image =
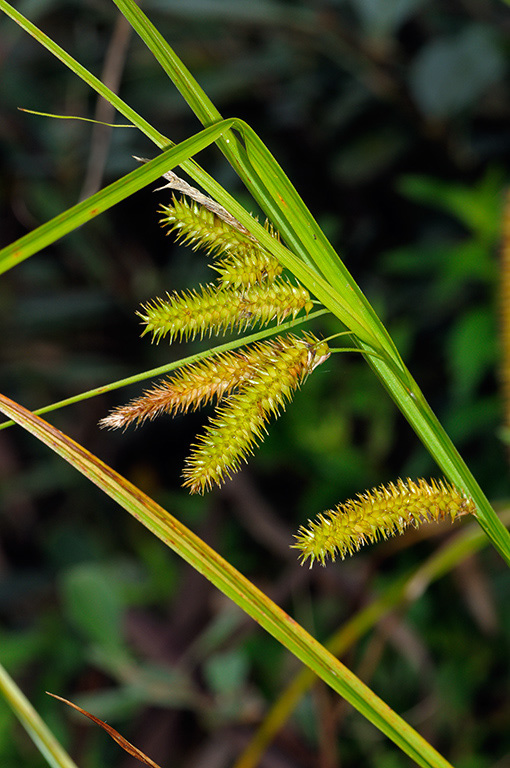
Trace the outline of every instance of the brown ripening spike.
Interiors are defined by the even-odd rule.
[[[182,367],[176,374],[162,381],[139,397],[115,409],[98,423],[101,427],[112,429],[125,428],[133,423],[139,425],[164,413],[172,415],[197,409],[213,400],[217,402],[250,379],[268,362],[277,342],[273,340],[251,345],[237,351],[230,351],[213,355],[201,361]]]

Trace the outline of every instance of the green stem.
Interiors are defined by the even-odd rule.
[[[282,324],[239,338],[195,354],[137,374],[92,389],[42,407],[32,412],[38,416],[114,390],[152,378],[170,373],[171,371],[184,366],[190,365],[203,359],[259,341],[275,334],[279,334],[313,320],[329,312],[325,309],[321,309],[305,317],[299,317]],[[0,430],[14,425],[15,421],[9,420],[0,423]],[[362,351],[360,350],[347,350],[351,351]]]
[[[487,536],[506,562],[510,567],[510,533],[501,522],[482,490],[424,397],[420,389],[408,372],[406,385],[386,360],[367,354],[365,359],[377,375],[407,420],[446,476],[454,484],[465,491],[474,501],[477,507],[477,520]]]

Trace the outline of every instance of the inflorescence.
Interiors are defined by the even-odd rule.
[[[474,502],[455,487],[445,481],[432,479],[429,483],[422,478],[416,481],[399,479],[396,483],[381,486],[349,500],[322,514],[314,521],[309,521],[308,527],[302,526],[298,532],[294,546],[301,553],[300,557],[302,564],[310,559],[310,568],[316,560],[324,566],[327,556],[334,560],[337,555],[342,559],[358,550],[367,543],[375,542],[402,532],[410,526],[418,527],[421,523],[446,519],[453,521],[463,515],[476,513]]]
[[[306,378],[330,353],[327,343],[308,333],[298,336],[290,334],[250,345],[240,350],[212,355],[204,360],[184,367],[175,375],[161,382],[138,398],[115,409],[100,422],[101,426],[112,429],[138,425],[163,413],[174,414],[215,402],[216,409],[204,432],[193,446],[184,468],[184,485],[193,493],[202,493],[234,474],[265,435],[270,417],[277,417]],[[153,341],[190,339],[263,325],[273,321],[280,323],[302,311],[308,314],[313,305],[308,291],[301,285],[281,275],[282,269],[277,259],[252,236],[194,200],[174,198],[171,205],[162,207],[162,224],[177,234],[177,239],[196,248],[202,247],[213,259],[212,267],[218,274],[217,281],[190,291],[167,293],[166,297],[149,301],[138,313],[144,324],[143,335],[151,334]],[[278,241],[278,234],[266,223],[268,233]]]
[[[145,391],[143,395],[114,410],[100,422],[102,427],[113,429],[142,424],[164,413],[174,415],[214,403],[215,410],[203,432],[192,446],[183,471],[184,485],[192,493],[203,493],[236,473],[266,433],[268,420],[278,416],[310,373],[331,355],[327,342],[307,333],[300,336],[290,334],[251,344],[238,350],[212,354],[199,362],[183,366],[177,373]],[[307,289],[283,276],[279,261],[223,208],[182,181],[177,180],[192,198],[172,199],[172,204],[161,208],[161,224],[177,234],[177,239],[195,249],[202,248],[213,258],[212,267],[217,274],[216,282],[180,293],[175,291],[146,303],[138,313],[144,324],[143,335],[151,333],[152,341],[201,338],[295,317],[302,311],[308,314],[313,304]],[[325,564],[327,558],[344,558],[358,550],[365,544],[389,537],[427,521],[450,519],[475,512],[474,502],[452,485],[442,480],[400,480],[366,492],[320,515],[298,531],[294,547],[300,551],[301,562]],[[268,234],[278,240],[278,233],[266,222]],[[205,203],[199,204],[193,195]]]

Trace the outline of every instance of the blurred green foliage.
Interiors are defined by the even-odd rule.
[[[507,455],[498,435],[503,418],[498,379],[498,239],[510,148],[508,9],[497,1],[323,0],[146,0],[144,7],[223,113],[246,119],[271,148],[383,317],[417,380],[491,499],[508,498]],[[83,768],[128,765],[122,754],[101,732],[69,714],[43,691],[60,693],[106,719],[163,766],[230,765],[267,709],[296,669],[294,661],[161,545],[31,438],[13,429],[0,433],[0,658]],[[113,406],[140,391],[118,392],[52,415],[52,421],[127,476],[194,529],[323,639],[367,599],[442,542],[405,539],[376,547],[327,569],[301,570],[289,545],[300,522],[352,494],[396,477],[434,475],[435,467],[360,358],[337,354],[315,373],[240,477],[206,498],[188,498],[180,488],[179,468],[202,418],[198,414],[159,422],[119,435],[100,432],[96,423]],[[135,311],[140,303],[168,289],[191,286],[211,278],[203,257],[171,242],[159,229],[157,207],[164,195],[145,191],[3,276],[0,283],[1,391],[33,408],[187,354],[190,345],[154,346],[140,337]],[[384,623],[349,654],[347,662],[459,768],[501,766],[510,749],[507,655],[510,620],[505,612],[510,578],[495,553],[486,553],[435,585],[404,614]],[[71,205],[82,195],[134,168],[132,155],[151,156],[154,148],[132,130],[95,128],[80,122],[49,120],[18,112],[16,107],[92,117],[97,104],[88,89],[5,18],[0,18],[2,97],[0,104],[0,236],[4,245]],[[176,142],[199,130],[195,119],[141,44],[129,37],[112,4],[88,0],[20,2],[19,8],[97,75],[110,55],[122,97]],[[408,764],[385,740],[321,689],[308,696],[263,765],[325,765],[399,767]],[[41,768],[43,761],[0,703],[0,763],[3,768]],[[252,208],[217,151],[210,149],[199,160]],[[317,330],[332,334],[339,329],[327,319]]]

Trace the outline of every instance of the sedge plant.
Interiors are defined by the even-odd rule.
[[[383,324],[274,157],[248,124],[235,118],[224,119],[152,23],[133,0],[115,0],[115,4],[157,60],[203,125],[203,130],[175,146],[5,0],[0,0],[0,9],[36,39],[155,143],[162,153],[128,175],[0,251],[0,271],[6,271],[163,175],[173,196],[179,189],[184,197],[171,196],[161,209],[162,224],[192,247],[202,247],[212,259],[216,282],[152,299],[137,311],[145,332],[154,341],[210,337],[229,331],[251,332],[198,355],[100,388],[103,392],[177,369],[178,373],[155,384],[137,399],[119,406],[101,421],[104,428],[125,428],[165,413],[184,412],[212,402],[217,410],[193,447],[184,469],[184,487],[201,494],[237,472],[264,436],[269,420],[279,415],[294,393],[331,353],[349,349],[362,355],[435,460],[445,480],[399,480],[340,505],[297,533],[295,545],[304,561],[325,563],[327,556],[348,555],[366,544],[423,522],[472,514],[503,559],[510,565],[510,536],[425,400]],[[421,766],[449,766],[449,762],[330,653],[241,574],[164,509],[79,444],[2,394],[0,408],[7,418],[20,425],[69,462],[219,588]],[[211,143],[216,144],[267,218],[263,225],[192,158]],[[347,338],[346,345],[335,351],[326,340],[307,332],[297,333],[297,328],[326,311],[338,320],[338,334]],[[178,166],[206,191],[204,195],[180,180],[171,170]],[[93,390],[41,409],[39,414],[94,395]]]

